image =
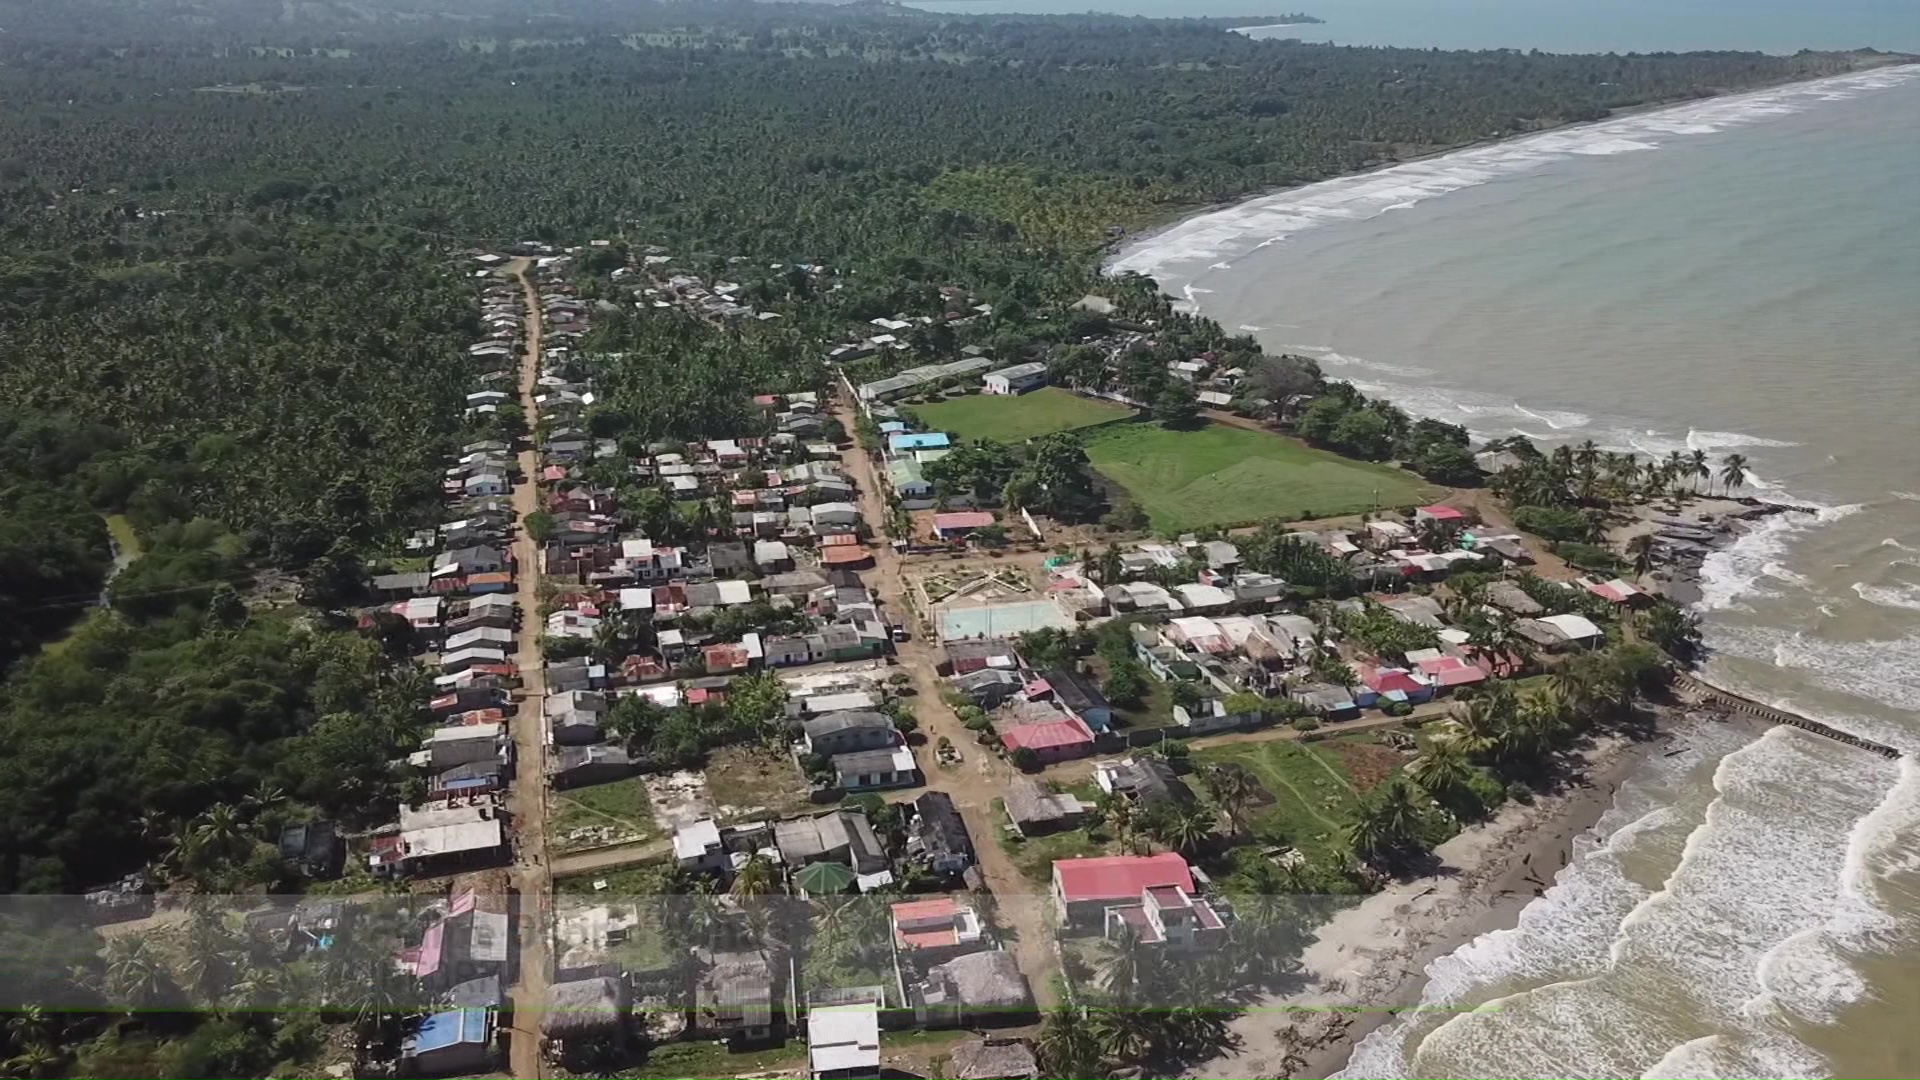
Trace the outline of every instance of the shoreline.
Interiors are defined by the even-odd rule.
[[[1566,789],[1525,804],[1510,803],[1486,821],[1467,828],[1435,849],[1443,872],[1396,883],[1323,921],[1300,958],[1308,989],[1264,998],[1229,1025],[1241,1041],[1238,1050],[1201,1064],[1183,1075],[1217,1079],[1256,1076],[1322,1079],[1344,1068],[1358,1043],[1395,1017],[1391,1010],[1417,1005],[1428,983],[1427,965],[1486,934],[1518,926],[1521,913],[1571,862],[1576,839],[1590,831],[1613,806],[1615,792],[1645,759],[1669,746],[1681,723],[1704,722],[1677,708],[1664,707],[1654,735],[1638,742],[1622,735],[1604,735],[1584,752],[1585,764]],[[1288,1017],[1288,1008],[1315,1009]]]
[[[1703,103],[1857,76],[1880,69],[1920,65],[1920,55],[1888,52],[1869,57],[1855,51],[1855,65],[1850,71],[1785,79],[1732,91],[1718,91],[1616,108],[1600,119],[1562,122],[1528,131],[1454,144],[1308,182],[1262,189],[1231,199],[1200,205],[1170,208],[1165,218],[1108,242],[1096,254],[1103,275],[1122,254],[1197,219],[1247,205],[1266,198],[1303,191],[1318,185],[1347,181],[1407,165],[1428,162],[1455,154],[1507,144],[1548,134],[1578,130],[1641,115]]]

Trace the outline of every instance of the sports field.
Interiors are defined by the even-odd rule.
[[[1096,469],[1121,486],[1148,515],[1156,532],[1168,532],[1252,523],[1273,518],[1329,517],[1426,502],[1439,492],[1411,474],[1390,467],[1346,459],[1273,434],[1214,424],[1194,430],[1169,430],[1155,424],[1127,424],[1089,434],[1085,449]]]
[[[1130,415],[1131,410],[1118,405],[1087,399],[1058,388],[1045,387],[1023,395],[1009,396],[980,394],[936,403],[908,407],[930,431],[945,431],[960,440],[989,439],[1005,443],[1018,443],[1039,435],[1097,425]]]

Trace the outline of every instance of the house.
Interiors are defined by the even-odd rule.
[[[893,488],[902,508],[908,510],[921,510],[933,508],[937,503],[933,484],[925,479],[921,464],[913,458],[903,457],[891,460],[887,465],[889,482]]]
[[[423,596],[429,592],[431,579],[426,571],[375,575],[370,582],[372,590],[384,598],[395,599],[418,596]]]
[[[812,1007],[808,1013],[808,1040],[810,1069],[813,1080],[862,1080],[881,1077],[879,1042],[879,1011],[873,1002],[868,1003]]]
[[[1200,583],[1184,583],[1174,589],[1184,609],[1197,612],[1222,611],[1231,605],[1235,599],[1234,593],[1215,585]]]
[[[583,979],[559,981],[549,986],[545,1003],[540,1013],[540,1032],[555,1057],[565,1055],[564,1043],[606,1039],[616,1054],[623,1046],[630,1003],[627,980],[605,975]]]
[[[1107,907],[1138,902],[1144,890],[1171,885],[1190,894],[1195,886],[1187,860],[1175,851],[1146,856],[1125,855],[1056,860],[1053,864],[1051,889],[1061,927],[1105,928]]]
[[[1013,669],[1019,665],[1014,643],[1010,639],[994,638],[977,638],[948,641],[943,646],[944,660],[941,671],[957,676],[986,668]]]
[[[1114,711],[1090,677],[1075,671],[1059,668],[1047,670],[1043,678],[1055,701],[1094,732],[1105,732],[1111,728]]]
[[[280,834],[277,845],[281,859],[293,867],[303,876],[313,880],[329,880],[339,876],[344,858],[345,846],[331,822],[320,821],[286,828]]]
[[[923,858],[933,871],[949,875],[962,873],[974,860],[973,846],[963,818],[948,793],[930,790],[914,800],[915,818],[910,831],[909,850]]]
[[[935,532],[941,539],[951,539],[962,538],[979,529],[994,525],[995,519],[991,513],[983,511],[971,511],[936,514],[934,520]]]
[[[507,663],[508,657],[505,651],[498,648],[473,646],[442,654],[440,658],[440,666],[444,674],[456,674],[480,665],[502,665]]]
[[[923,967],[958,954],[980,943],[984,935],[984,927],[978,915],[963,901],[951,896],[939,896],[933,898],[895,903],[891,907],[894,949],[901,954],[911,954]]]
[[[506,782],[506,768],[503,762],[496,760],[467,763],[436,773],[428,785],[429,800],[441,800],[453,798],[469,798],[503,790]]]
[[[1225,920],[1209,901],[1199,896],[1189,887],[1184,888],[1176,884],[1146,886],[1136,902],[1107,908],[1103,935],[1109,938],[1117,936],[1123,927],[1130,928],[1140,943],[1148,945],[1164,944],[1179,949],[1191,948],[1218,941],[1225,929]]]
[[[426,741],[430,768],[438,772],[471,762],[497,760],[501,759],[507,745],[505,736],[506,726],[502,723],[483,723],[438,728]]]
[[[947,1074],[955,1080],[1036,1080],[1040,1075],[1039,1067],[1032,1051],[1023,1040],[976,1039],[957,1043],[948,1052]]]
[[[1520,617],[1536,616],[1544,612],[1544,608],[1516,584],[1502,580],[1489,583],[1482,594],[1486,603],[1512,615]]]
[[[1443,654],[1436,650],[1414,650],[1406,654],[1407,660],[1415,665],[1434,685],[1437,691],[1476,684],[1485,680],[1489,675],[1487,670],[1459,656]]]
[[[997,949],[966,953],[928,968],[925,977],[913,992],[916,1024],[924,1028],[935,1028],[1017,1023],[1029,1018],[1033,1008],[1029,987],[1010,953]]]
[[[841,810],[815,817],[776,822],[774,827],[775,843],[785,864],[794,868],[821,861],[842,862],[862,874],[874,873],[888,868],[888,859],[865,815],[854,811]]]
[[[1078,827],[1086,810],[1074,795],[1053,793],[1042,787],[1037,780],[1026,776],[1015,776],[1009,782],[1004,800],[1009,822],[1020,835],[1032,837]]]
[[[1416,527],[1432,524],[1450,531],[1464,526],[1466,522],[1463,512],[1455,508],[1437,504],[1417,508],[1413,517]]]
[[[466,478],[461,484],[461,494],[468,498],[506,495],[509,490],[509,483],[505,474],[492,471],[484,471]]]
[[[400,832],[396,835],[376,838],[369,856],[369,869],[377,876],[427,876],[457,872],[469,868],[498,864],[507,856],[506,837],[495,807],[482,804],[415,811],[403,804],[400,816]]]
[[[803,722],[802,744],[804,753],[828,756],[892,747],[900,740],[891,717],[876,711],[851,710],[826,714]]]
[[[989,394],[1016,395],[1046,384],[1048,371],[1047,366],[1039,361],[1015,365],[989,372],[984,376],[983,391]]]
[[[1363,708],[1394,702],[1417,704],[1431,700],[1434,694],[1434,686],[1425,675],[1405,668],[1363,665],[1358,672],[1362,688],[1355,696],[1356,703]]]
[[[1618,577],[1605,582],[1588,582],[1584,584],[1587,591],[1618,606],[1637,606],[1649,602],[1651,598],[1647,591]]]
[[[951,439],[948,434],[941,432],[925,432],[921,433],[902,433],[888,436],[888,450],[895,455],[920,450],[945,448],[951,446]]]
[[[1606,642],[1606,636],[1603,630],[1585,617],[1575,614],[1562,614],[1543,617],[1535,620],[1521,620],[1515,624],[1515,631],[1525,634],[1529,624],[1544,628],[1552,638],[1544,641],[1532,634],[1526,635],[1550,649],[1581,649],[1598,647]]]
[[[999,732],[1002,744],[1010,755],[1030,749],[1042,765],[1075,759],[1093,753],[1095,735],[1081,719],[1068,715],[1061,715],[1056,719],[1010,725]]]
[[[830,759],[837,787],[848,792],[910,786],[920,783],[920,775],[911,749],[905,746],[896,746],[889,749],[873,749],[835,755]]]
[[[1163,758],[1142,756],[1096,763],[1094,778],[1101,791],[1126,799],[1137,806],[1145,806],[1156,802],[1169,801],[1185,806],[1193,806],[1196,800],[1193,792]]]
[[[1333,720],[1351,719],[1358,715],[1359,708],[1350,692],[1344,688],[1327,684],[1307,684],[1293,689],[1288,693],[1292,699],[1312,710],[1324,719]]]
[[[988,668],[984,667],[956,677],[951,680],[954,690],[964,695],[977,706],[991,710],[1019,692],[1026,683],[1016,672],[1002,668]]]
[[[787,710],[789,715],[800,716],[824,716],[836,712],[872,710],[878,702],[874,693],[866,690],[843,690],[829,685],[816,688],[827,692],[817,692],[815,688],[795,688],[789,696]]]
[[[762,1042],[772,1038],[780,1025],[780,1016],[776,1009],[774,968],[766,950],[710,953],[695,993],[695,1027],[719,1036],[735,1046]]]
[[[483,613],[474,624],[457,628],[449,626],[450,633],[441,646],[446,651],[454,651],[475,646],[485,646],[511,650],[517,637],[511,626],[488,625],[491,620]]]
[[[434,557],[434,577],[439,577],[445,573],[461,575],[491,575],[507,568],[507,557],[496,548],[491,548],[485,544],[477,544],[471,548],[457,548]]]
[[[811,506],[811,519],[815,526],[852,526],[858,524],[861,519],[860,512],[854,504],[847,502],[827,502]]]
[[[493,1066],[494,1054],[495,1016],[489,1009],[468,1008],[435,1013],[428,1016],[402,1041],[401,1056],[402,1068],[413,1076],[448,1076],[489,1072]]]
[[[788,546],[779,540],[756,540],[753,546],[753,561],[762,573],[774,573],[793,569],[793,560]]]
[[[554,756],[553,783],[556,788],[585,787],[619,780],[632,775],[636,767],[624,748],[607,745],[573,745],[560,747]]]
[[[719,872],[725,869],[729,860],[717,826],[712,819],[704,818],[676,829],[673,839],[673,847],[676,860],[682,869],[699,872]]]
[[[1407,595],[1386,598],[1380,601],[1381,606],[1398,619],[1409,624],[1437,630],[1446,625],[1441,604],[1431,596]]]

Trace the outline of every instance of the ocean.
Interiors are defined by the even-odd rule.
[[[1920,395],[1920,242],[1913,205],[1920,164],[1920,65],[1728,97],[1533,136],[1264,197],[1187,221],[1121,250],[1111,265],[1154,275],[1171,294],[1269,347],[1316,356],[1329,374],[1487,438],[1516,433],[1664,456],[1672,448],[1747,455],[1758,493],[1817,510],[1774,518],[1707,562],[1701,604],[1712,681],[1871,738],[1920,753],[1920,464],[1912,450]],[[1372,1034],[1343,1076],[1730,1076],[1913,1075],[1920,1050],[1920,770],[1782,728],[1758,738],[1709,724],[1623,785],[1610,812],[1513,930],[1487,935],[1431,965],[1424,1003],[1472,1011],[1410,1013]]]
[[[1323,22],[1249,31],[1253,34],[1341,44],[1456,49],[1517,48],[1564,52],[1629,52],[1737,49],[1787,54],[1803,48],[1844,50],[1871,46],[1892,51],[1920,51],[1920,5],[1908,0],[1474,0],[1128,0],[906,0],[915,8],[963,14],[1072,14],[1092,12],[1151,17],[1258,17],[1301,11]]]

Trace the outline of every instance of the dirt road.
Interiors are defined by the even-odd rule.
[[[899,667],[912,678],[914,711],[927,742],[918,755],[930,789],[946,792],[958,807],[975,847],[979,869],[996,902],[1002,929],[1008,931],[1009,947],[1042,1009],[1056,1003],[1055,976],[1059,970],[1050,909],[1044,887],[1026,878],[1010,860],[998,840],[1000,823],[993,817],[993,800],[1002,796],[1014,771],[981,746],[940,696],[946,688],[936,669],[938,658],[935,647],[916,632],[913,640],[896,645]],[[883,540],[874,547],[874,569],[865,574],[865,583],[898,618],[908,612],[902,558]],[[863,519],[875,527],[888,518],[872,458],[856,445],[843,455],[843,466],[858,489]],[[966,759],[956,768],[939,767],[931,748],[945,735]],[[857,411],[842,388],[835,395],[834,415],[847,432],[855,431]]]
[[[597,871],[613,870],[660,859],[672,850],[672,841],[669,837],[637,843],[623,844],[573,853],[553,855],[548,865],[551,878],[567,877]]]
[[[547,820],[546,747],[544,727],[544,666],[539,647],[539,599],[540,565],[536,543],[517,525],[513,547],[516,571],[516,596],[522,621],[515,658],[522,682],[520,706],[512,721],[516,765],[507,803],[515,827],[515,851],[512,877],[519,901],[516,931],[519,944],[510,1056],[511,1075],[522,1079],[544,1077],[539,1030],[550,981],[549,932],[552,887],[545,851]],[[519,390],[528,431],[535,423],[534,395],[542,351],[542,317],[538,292],[527,276],[527,260],[521,259],[509,265],[522,287],[527,308],[525,319],[526,338]],[[518,523],[539,508],[537,451],[530,439],[519,455],[520,477],[512,489],[512,505]]]

